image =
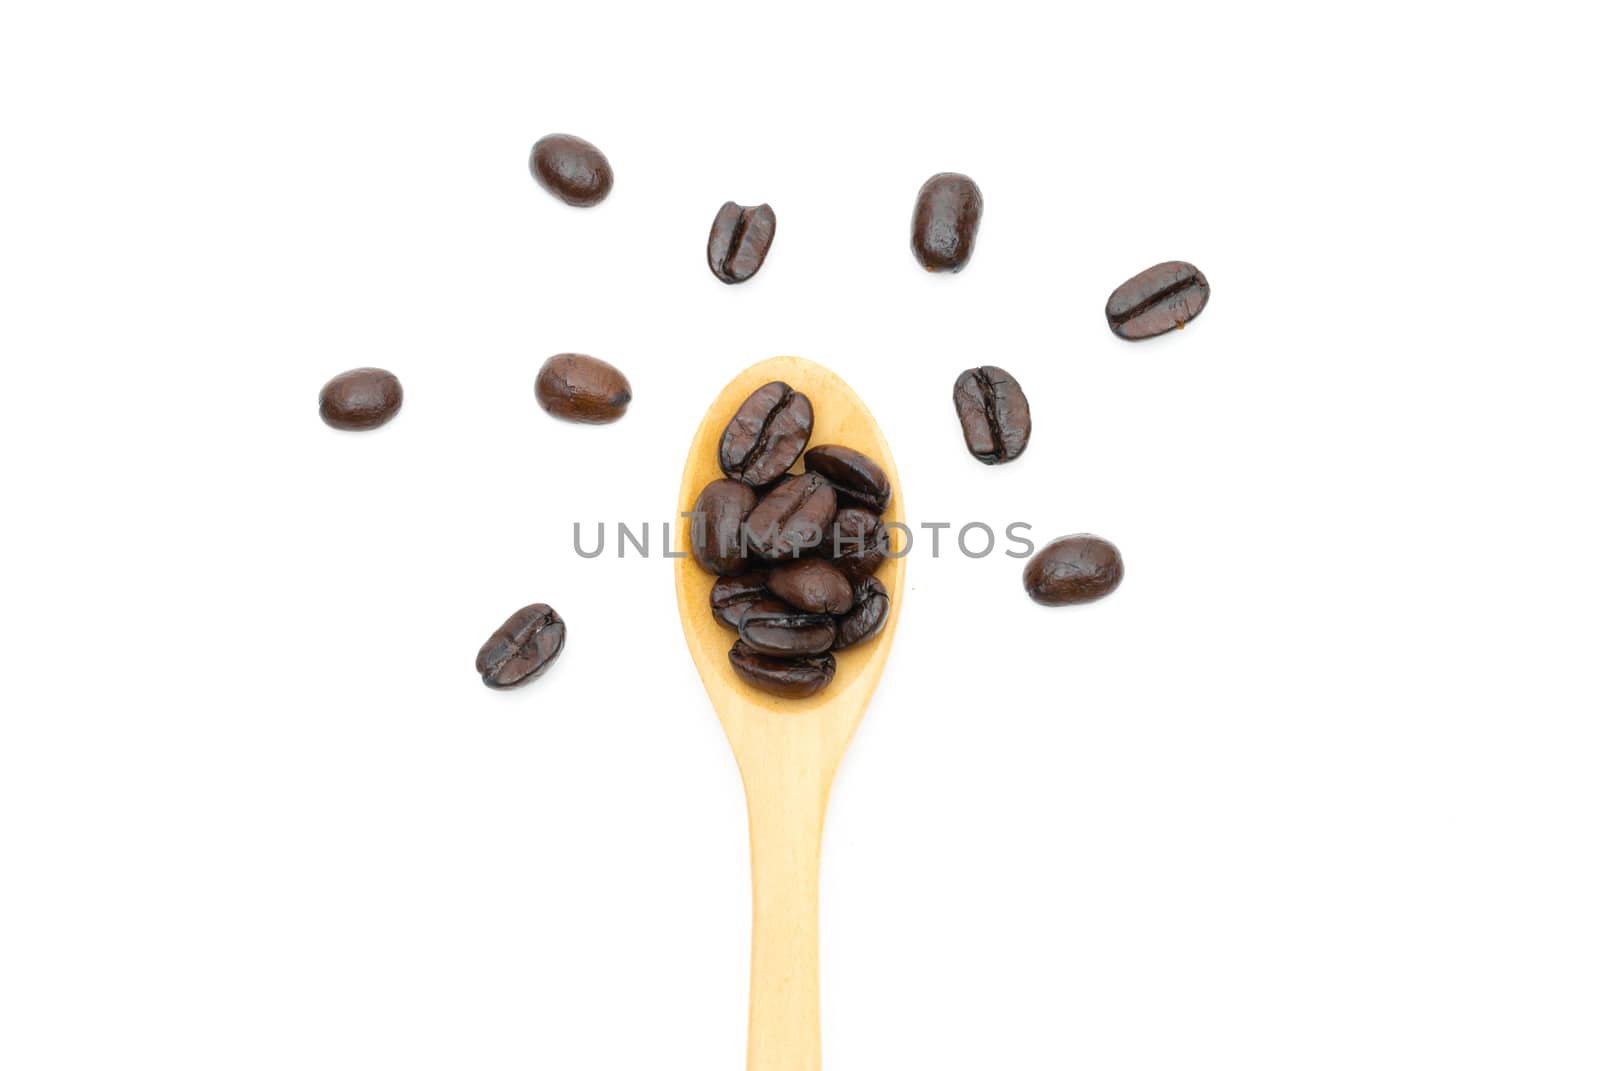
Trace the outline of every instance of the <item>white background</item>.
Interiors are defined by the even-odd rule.
[[[783,352],[824,361],[856,386],[893,442],[911,521],[1029,521],[1039,538],[1090,530],[1120,544],[1128,580],[1099,605],[1050,612],[1024,598],[1018,561],[915,552],[894,656],[836,787],[823,868],[824,1049],[829,1069],[1591,1069],[1600,1064],[1600,712],[1596,684],[1594,65],[1583,5],[1001,5],[443,5],[16,3],[0,24],[0,335],[5,539],[0,742],[0,1065],[9,1069],[742,1068],[749,902],[743,798],[730,755],[683,647],[666,560],[576,558],[571,524],[668,519],[688,438],[710,398],[746,363]],[[992,470],[965,455],[948,396],[957,372],[984,362],[1009,368],[1031,396],[1037,429],[1024,459]],[[1126,276],[1171,257],[1202,266],[1214,298],[1191,330],[1135,346],[1107,332],[1103,301]],[[923,274],[906,248],[914,192],[937,170],[971,173],[986,197],[976,256],[960,276]],[[552,602],[571,628],[561,663],[530,689],[495,695],[471,671],[476,647],[515,607]],[[627,371],[636,401],[615,427],[563,426],[533,403],[538,363],[564,349],[597,354]],[[617,187],[595,210],[568,209],[530,181],[528,146],[552,130],[585,135],[610,155]],[[753,283],[725,288],[704,267],[705,232],[724,199],[775,205],[778,241]],[[324,379],[367,363],[394,369],[407,390],[401,416],[375,434],[334,433],[315,414]]]

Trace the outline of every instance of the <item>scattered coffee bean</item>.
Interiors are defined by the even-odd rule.
[[[710,595],[710,603],[713,615],[721,623],[736,630],[745,612],[752,604],[769,596],[766,586],[767,574],[763,572],[721,577],[713,584]]]
[[[758,555],[770,561],[799,557],[804,551],[820,545],[835,517],[836,499],[832,486],[818,473],[803,473],[785,479],[763,497],[746,519],[747,543]]]
[[[538,372],[535,389],[538,402],[544,410],[559,418],[580,423],[599,424],[614,422],[623,416],[631,399],[631,388],[625,376],[617,369],[606,362],[584,354],[564,353],[549,357]]]
[[[758,501],[755,491],[746,484],[730,479],[721,479],[709,484],[698,497],[690,521],[691,551],[698,562],[709,572],[720,575],[731,575],[746,571],[747,565],[743,543],[743,525]]]
[[[863,454],[847,447],[829,444],[814,447],[805,453],[806,470],[820,473],[834,485],[837,497],[841,506],[859,506],[881,514],[891,498],[891,488],[887,476],[877,462]]]
[[[505,689],[525,684],[539,677],[561,653],[565,638],[565,623],[549,605],[540,603],[527,606],[515,612],[484,644],[477,655],[476,668],[487,687]]]
[[[889,550],[889,532],[875,513],[858,507],[849,507],[837,511],[834,521],[820,549],[823,556],[837,565],[852,581],[875,572],[887,558]]]
[[[955,406],[969,453],[986,465],[1002,464],[1017,459],[1026,448],[1031,434],[1031,417],[1028,402],[1019,384],[1004,370],[991,365],[965,371],[957,379],[953,394]]]
[[[854,605],[850,612],[838,622],[833,650],[843,650],[871,638],[881,631],[888,619],[889,607],[889,598],[886,587],[876,577],[867,576],[856,582],[854,593]]]
[[[966,175],[946,172],[934,175],[924,183],[919,192],[913,218],[911,244],[918,261],[929,272],[959,272],[965,267],[973,254],[983,206],[982,196],[976,184]]]
[[[801,455],[810,436],[813,424],[813,410],[808,398],[785,383],[773,382],[760,387],[743,402],[725,429],[719,448],[719,462],[724,474],[758,488],[766,486],[783,476]]]
[[[767,585],[772,593],[795,607],[812,613],[843,614],[850,611],[854,603],[854,593],[852,583],[838,566],[817,558],[807,558],[785,563],[772,570]]]
[[[530,169],[537,182],[550,193],[570,205],[585,207],[597,204],[605,199],[613,186],[613,171],[604,154],[594,145],[579,137],[563,134],[550,134],[536,141],[530,156]]]
[[[739,637],[745,644],[758,653],[786,657],[794,657],[825,652],[832,648],[837,632],[833,618],[825,614],[804,613],[775,598],[752,603],[739,621]]]
[[[1179,260],[1156,265],[1132,277],[1113,291],[1106,305],[1106,316],[1112,332],[1126,340],[1142,340],[1181,328],[1200,315],[1208,302],[1210,289],[1206,276],[1193,265]]]
[[[1034,601],[1047,606],[1059,606],[1094,601],[1113,592],[1123,579],[1124,569],[1120,553],[1111,542],[1089,534],[1078,534],[1053,540],[1038,551],[1024,568],[1025,589]]]
[[[804,698],[824,689],[832,680],[837,667],[831,652],[791,659],[760,654],[741,640],[735,642],[729,654],[730,663],[738,676],[753,687],[784,698]]]
[[[382,369],[367,367],[344,372],[334,377],[323,386],[319,396],[319,409],[322,420],[332,427],[343,430],[369,430],[385,424],[396,415],[402,405],[403,393],[399,380],[392,373]]]
[[[752,207],[741,206],[729,200],[717,213],[708,238],[707,259],[712,273],[725,284],[737,284],[746,281],[760,270],[773,242],[776,225],[775,213],[767,203]]]

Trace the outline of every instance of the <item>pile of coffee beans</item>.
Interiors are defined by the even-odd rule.
[[[742,402],[723,432],[717,455],[724,478],[709,483],[699,494],[690,519],[690,548],[697,563],[718,578],[711,589],[709,609],[715,619],[738,634],[728,656],[735,674],[755,688],[781,697],[798,698],[815,694],[833,681],[836,652],[876,637],[887,621],[890,596],[874,573],[888,556],[888,533],[880,517],[894,492],[879,462],[851,448],[830,443],[807,449],[815,417],[809,398],[783,382],[762,385]],[[789,472],[804,457],[803,472]]]

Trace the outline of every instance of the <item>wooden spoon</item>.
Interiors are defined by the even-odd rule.
[[[817,1071],[821,1064],[818,965],[818,876],[823,820],[834,774],[884,669],[904,594],[905,558],[891,556],[877,572],[890,595],[889,619],[877,637],[837,654],[837,672],[830,686],[805,699],[783,699],[754,689],[735,676],[727,656],[736,636],[712,618],[708,596],[714,579],[687,556],[675,562],[678,608],[690,652],[733,749],[744,782],[749,813],[754,906],[748,1071]],[[776,357],[749,367],[726,386],[711,405],[690,446],[679,497],[678,551],[688,552],[689,514],[703,486],[722,476],[717,460],[722,431],[741,402],[760,385],[780,379],[810,398],[815,414],[810,445],[843,444],[875,458],[887,474],[894,492],[883,519],[904,524],[902,488],[889,447],[870,412],[844,381],[821,365],[796,357]],[[900,532],[894,532],[894,550],[902,547]]]

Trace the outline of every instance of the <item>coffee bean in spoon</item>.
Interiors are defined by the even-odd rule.
[[[1107,596],[1120,585],[1124,574],[1123,560],[1117,548],[1110,542],[1089,533],[1058,538],[1048,543],[1031,558],[1024,569],[1024,584],[1030,598],[1044,606],[1061,606],[1090,602]]]
[[[968,450],[977,459],[987,465],[1001,464],[1017,459],[1026,449],[1031,433],[1031,416],[1028,401],[1019,384],[1004,370],[992,365],[966,370],[956,380],[953,395],[955,407]]]
[[[733,575],[744,571],[749,567],[744,551],[744,524],[757,502],[757,494],[749,485],[727,478],[711,482],[699,495],[689,522],[691,551],[698,562],[709,572],[719,575]]]
[[[329,426],[342,430],[369,430],[385,424],[397,414],[402,405],[403,393],[399,380],[394,374],[384,369],[365,367],[344,372],[330,379],[323,387],[319,395],[319,410],[321,418]]]
[[[598,148],[584,139],[569,134],[550,134],[536,142],[530,155],[530,170],[540,186],[570,206],[588,207],[603,201],[612,189],[614,177],[610,163]]]
[[[889,550],[888,530],[876,513],[859,507],[849,507],[838,510],[820,549],[822,556],[836,564],[852,580],[874,573],[887,558]]]
[[[759,653],[787,657],[793,657],[824,652],[832,648],[836,635],[836,625],[832,617],[826,614],[808,613],[797,609],[776,598],[769,598],[752,603],[741,617],[738,629],[740,639],[753,650]]]
[[[867,576],[856,582],[854,590],[854,604],[849,613],[841,618],[837,625],[834,650],[843,650],[869,639],[881,631],[888,619],[890,601],[886,586],[875,577]]]
[[[551,357],[545,361],[537,376],[535,390],[537,401],[545,411],[558,418],[579,423],[602,424],[614,422],[623,416],[631,400],[631,388],[625,376],[609,363],[585,354],[563,353]]]
[[[741,640],[735,642],[729,654],[729,661],[737,676],[754,688],[783,698],[803,698],[821,691],[833,680],[836,664],[831,652],[791,659],[760,654]]]
[[[1170,261],[1151,267],[1129,279],[1114,290],[1107,302],[1105,312],[1110,329],[1121,338],[1134,341],[1155,337],[1183,327],[1199,316],[1208,302],[1210,290],[1206,276],[1192,264],[1181,261]]]
[[[947,172],[934,175],[925,182],[918,194],[912,223],[911,246],[918,261],[928,272],[961,272],[973,254],[983,208],[981,192],[973,180],[965,175]]]
[[[890,500],[892,492],[887,476],[879,464],[870,457],[848,447],[832,444],[815,446],[805,453],[805,470],[820,473],[833,484],[841,507],[859,506],[881,514]]]
[[[723,283],[732,285],[745,282],[760,270],[773,242],[776,225],[775,213],[769,205],[743,206],[730,201],[723,205],[714,219],[708,241],[707,260],[712,273]]]
[[[818,473],[804,473],[787,478],[765,494],[746,519],[747,543],[759,556],[770,561],[795,558],[822,543],[836,513],[836,498],[831,484]]]
[[[721,430],[717,461],[726,478],[701,487],[688,516],[701,527],[688,538],[693,557],[718,578],[710,586],[708,609],[719,624],[739,634],[728,658],[736,674],[750,685],[777,695],[801,697],[821,690],[832,680],[836,667],[828,652],[861,644],[884,631],[892,615],[888,587],[872,575],[888,557],[892,543],[881,513],[892,503],[894,491],[884,465],[856,448],[828,442],[806,451],[816,418],[810,400],[783,381],[773,380],[746,395]],[[804,472],[792,472],[803,455]],[[744,558],[736,557],[735,532]]]
[[[818,558],[803,558],[780,565],[771,570],[767,585],[772,594],[799,609],[810,612],[837,615],[849,612],[854,604],[854,589],[850,580],[838,566]]]
[[[709,599],[713,616],[721,623],[736,630],[746,610],[753,604],[770,596],[766,586],[767,576],[766,572],[753,572],[732,576],[722,576],[713,584]]]
[[[725,475],[759,488],[772,483],[784,475],[802,454],[813,428],[813,410],[809,399],[785,383],[773,381],[757,389],[740,406],[725,429],[719,447],[719,463]]]
[[[486,686],[495,689],[506,689],[526,684],[542,675],[562,652],[565,638],[565,623],[549,605],[536,603],[516,611],[484,644],[477,655],[476,668]]]

